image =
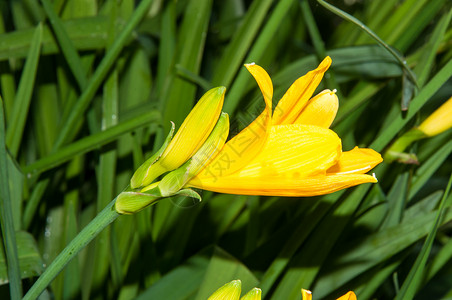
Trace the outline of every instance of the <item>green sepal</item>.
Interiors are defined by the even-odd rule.
[[[202,197],[195,191],[191,189],[187,188],[181,190],[174,194],[177,195],[184,196],[196,199],[197,200],[200,202],[202,201]]]
[[[142,210],[148,206],[155,203],[162,198],[160,194],[154,189],[145,192],[133,191],[125,191],[119,194],[116,200],[115,205],[115,209],[118,213],[123,214],[133,214]]]
[[[384,160],[388,163],[393,161],[402,159],[405,163],[416,163],[417,159],[413,156],[407,157],[408,154],[404,153],[404,150],[413,143],[413,142],[427,137],[427,135],[423,132],[417,128],[412,128],[397,139],[384,154]]]
[[[147,160],[136,170],[131,179],[130,184],[131,188],[134,189],[141,187],[145,185],[144,183],[147,176],[149,168],[158,161],[158,160],[166,149],[172,138],[174,133],[175,128],[175,124],[171,121],[171,127],[170,131],[165,140],[163,144],[158,151]]]

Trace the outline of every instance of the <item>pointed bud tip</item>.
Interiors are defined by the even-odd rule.
[[[215,88],[218,94],[222,95],[223,94],[226,92],[226,87],[222,86],[217,87]]]

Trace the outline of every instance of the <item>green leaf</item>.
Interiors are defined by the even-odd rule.
[[[23,231],[16,231],[16,237],[18,252],[18,259],[21,272],[19,277],[23,279],[38,276],[44,271],[44,264],[37,246],[35,241],[33,237],[30,233]],[[3,255],[3,247],[4,246],[0,245],[0,284],[4,284],[9,282],[8,278],[7,267],[7,263]]]

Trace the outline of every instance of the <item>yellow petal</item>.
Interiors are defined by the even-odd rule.
[[[354,292],[353,291],[349,291],[348,293],[344,295],[337,299],[338,300],[357,300],[357,298]]]
[[[328,169],[327,172],[329,174],[334,174],[338,175],[347,174],[362,174],[367,172],[383,161],[381,155],[372,149],[355,147],[355,148],[349,151],[343,152],[341,157],[337,164]]]
[[[210,164],[217,167],[213,168],[205,168],[200,174],[200,176],[207,177],[213,177],[231,174],[242,168],[259,153],[266,143],[271,127],[272,102],[273,86],[270,78],[263,68],[254,64],[246,64],[248,70],[255,78],[263,94],[266,106],[264,111],[248,126],[237,135],[230,140],[226,144]]]
[[[240,177],[266,177],[273,176],[298,178],[305,177],[314,174],[325,174],[325,170],[336,163],[341,153],[341,142],[338,136],[331,130],[315,126],[296,124],[282,125],[272,126],[269,138],[266,145],[259,155],[254,158],[250,163],[236,174]]]
[[[303,178],[293,178],[274,176],[276,177],[239,177],[234,175],[226,177],[211,178],[202,180],[196,177],[191,180],[186,186],[222,193],[244,195],[277,196],[304,197],[328,194],[346,188],[365,183],[374,183],[378,182],[376,178],[372,176],[364,174],[336,175],[327,175],[329,174]]]
[[[326,57],[316,69],[307,73],[307,74],[301,77],[294,82],[279,102],[275,109],[272,122],[276,125],[279,124],[292,124],[296,119],[312,95],[322,79],[324,74],[330,66],[332,61],[330,57]]]
[[[302,300],[312,300],[312,292],[308,290],[303,289],[301,290],[302,296]]]
[[[337,97],[334,91],[324,90],[309,101],[308,103],[293,123],[298,124],[305,124],[314,125],[326,128],[329,128],[333,121],[336,115],[339,106],[339,102]]]
[[[428,136],[433,136],[438,134],[452,127],[452,97],[442,105],[427,118],[418,128]]]

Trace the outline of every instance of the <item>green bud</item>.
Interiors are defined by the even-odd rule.
[[[157,202],[161,197],[157,190],[155,190],[146,192],[127,190],[118,195],[116,199],[115,208],[118,213],[123,214],[133,214],[140,211],[148,206]],[[152,186],[157,186],[159,182],[157,182],[148,187],[152,190]]]
[[[226,284],[213,293],[208,299],[209,300],[239,300],[240,295],[241,291],[241,281],[239,280],[235,280]]]
[[[245,295],[241,298],[239,299],[242,300],[261,300],[261,289],[257,288],[254,288],[251,290]]]

